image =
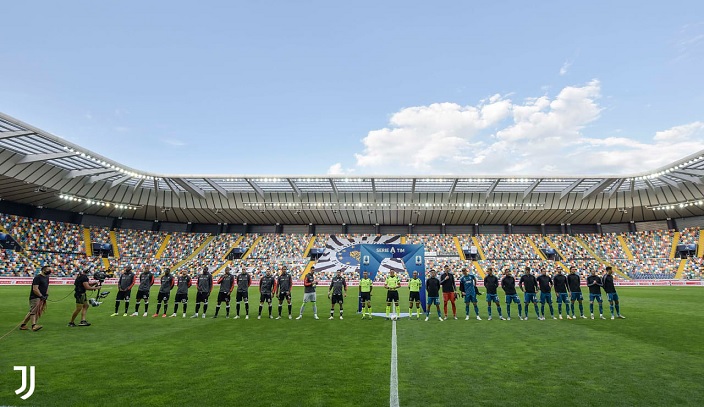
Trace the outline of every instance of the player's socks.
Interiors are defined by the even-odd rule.
[[[173,313],[176,314],[178,313],[179,304],[177,303],[175,303],[174,308],[174,309]]]
[[[149,303],[148,301],[145,301],[145,307],[144,312],[147,313],[148,313],[148,309]]]
[[[390,312],[390,306],[386,306],[386,310],[385,314],[388,319]]]
[[[421,314],[421,310],[420,312],[421,308],[419,307],[417,307],[416,310],[416,315],[419,320]]]
[[[335,307],[331,308],[330,313],[330,317],[332,318],[334,314],[334,308]]]
[[[579,303],[579,308],[581,316],[584,316],[584,308],[582,303]],[[573,311],[574,313],[574,310]]]
[[[492,315],[492,310],[490,304],[487,308],[488,312],[488,316],[491,317]]]
[[[263,307],[260,303],[258,310],[258,316],[261,316],[262,311]]]
[[[372,307],[370,307],[372,306],[368,307],[368,312],[371,317],[372,313]]]
[[[479,312],[478,305],[475,304],[474,306],[474,310],[477,317],[478,315],[478,310]]]
[[[317,306],[315,302],[313,302],[313,306],[314,316],[317,316]]]
[[[239,316],[240,314],[240,305],[239,301],[236,305],[236,315]]]
[[[292,305],[290,304],[288,304],[288,313],[290,317],[292,313]]]
[[[185,315],[187,312],[187,303],[184,303],[183,306],[183,314]]]
[[[164,302],[164,315],[169,311],[167,311],[168,309],[168,303],[166,302]]]
[[[119,305],[119,301],[116,301],[115,304],[115,313],[118,313]]]
[[[129,308],[129,302],[125,302],[125,313],[127,313]]]
[[[539,315],[540,316],[544,316],[544,313],[545,307],[543,303],[540,308],[540,312],[541,311]]]
[[[199,301],[197,304],[196,302],[195,313],[196,315],[200,313],[199,312],[201,304]],[[185,313],[185,310],[184,311]]]
[[[538,306],[535,302],[534,304],[534,308],[537,316],[540,316]],[[527,315],[527,310],[526,313]]]
[[[411,316],[412,318],[412,308],[410,308],[408,309],[409,313],[409,320]]]
[[[340,309],[339,316],[342,317],[343,315],[343,311],[342,306]]]
[[[442,318],[442,315],[440,310],[438,308],[437,313],[438,317]]]
[[[270,318],[272,315],[272,311],[273,307],[271,303],[268,306],[268,310]]]
[[[619,317],[621,315],[620,312],[620,306],[619,304],[615,304],[615,307],[616,313]]]
[[[135,306],[135,313],[138,313],[139,311],[139,310],[141,303],[139,302],[137,302]]]
[[[466,316],[469,316],[470,311],[468,303],[465,307],[465,310]]]
[[[602,314],[603,314],[603,307],[602,303],[599,303],[599,313]]]
[[[216,310],[214,316],[216,317],[218,316],[221,305],[219,304],[216,305]]]
[[[595,313],[594,312],[594,308],[593,303],[590,303],[589,308],[591,314]]]
[[[230,306],[228,303],[226,306],[226,317],[229,318],[230,310]]]
[[[554,309],[552,305],[553,304],[549,304],[549,307],[551,316],[554,316]]]
[[[205,315],[207,311],[208,305],[207,301],[205,304],[204,302],[203,309],[203,314]]]
[[[610,311],[612,316],[614,316],[614,307],[611,303],[610,305]]]
[[[305,302],[301,307],[300,310],[299,315],[300,317],[303,313],[305,308]]]
[[[520,303],[518,305],[519,318],[521,317],[522,313],[522,307]],[[526,309],[527,311],[527,308]],[[526,313],[527,315],[527,312]]]
[[[161,303],[158,303],[157,306],[156,314],[159,314],[160,313]],[[166,307],[165,308],[166,310]]]
[[[510,304],[507,304],[507,315],[510,319],[511,314],[510,311]]]
[[[278,307],[278,316],[281,317],[282,313],[282,308],[283,308],[282,304],[279,304]]]

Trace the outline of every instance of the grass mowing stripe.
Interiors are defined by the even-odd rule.
[[[397,341],[396,324],[396,320],[392,320],[391,351],[391,361],[390,384],[390,407],[398,407],[399,405],[398,378],[397,361]],[[395,312],[395,306],[394,308],[394,314]]]

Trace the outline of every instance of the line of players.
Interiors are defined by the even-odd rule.
[[[555,319],[552,297],[553,288],[557,297],[558,315],[562,320],[562,307],[564,303],[567,319],[576,319],[575,302],[579,303],[580,317],[585,319],[581,286],[581,279],[573,266],[567,276],[560,270],[551,278],[543,268],[539,276],[535,277],[527,266],[517,285],[524,294],[523,308],[516,290],[516,282],[510,270],[506,269],[500,281],[492,268],[488,268],[484,283],[489,321],[492,319],[492,302],[496,305],[500,320],[511,320],[511,303],[517,304],[519,320],[527,320],[531,302],[539,320],[545,320],[545,304],[548,304],[551,317]],[[472,303],[476,319],[480,320],[477,296],[481,295],[478,289],[476,276],[463,269],[458,291],[454,275],[446,265],[443,273],[438,277],[435,270],[430,271],[431,275],[426,281],[427,301],[425,321],[429,319],[431,305],[435,305],[439,320],[448,320],[448,301],[451,305],[453,318],[458,319],[455,301],[460,295],[465,301],[465,320],[470,319],[470,305]],[[269,269],[259,282],[260,301],[257,319],[261,319],[264,304],[268,304],[269,318],[274,318],[272,312],[272,298],[278,298],[278,319],[282,318],[283,301],[287,302],[288,318],[292,319],[291,291],[294,281],[283,265],[280,274],[274,277]],[[236,319],[240,318],[241,302],[245,305],[245,318],[249,320],[249,288],[252,282],[251,276],[244,270],[238,275],[232,275],[228,266],[217,282],[220,286],[214,318],[218,317],[222,302],[226,307],[226,319],[230,316],[231,293],[236,288]],[[184,270],[175,278],[168,270],[161,278],[156,311],[152,316],[159,316],[163,304],[164,310],[162,317],[167,317],[168,302],[173,286],[177,287],[172,318],[177,316],[180,303],[184,306],[182,317],[186,317],[188,302],[188,291],[194,281]],[[611,319],[621,318],[619,299],[615,289],[611,267],[606,267],[606,273],[602,278],[593,270],[587,280],[591,318],[594,319],[594,301],[598,302],[599,318],[604,319],[601,293],[602,287],[607,294],[611,312]],[[195,313],[190,318],[206,317],[209,298],[213,288],[213,278],[206,265],[196,279],[197,292]],[[124,303],[124,316],[128,315],[131,290],[137,280],[129,265],[118,280],[118,292],[113,315],[117,317],[120,303]],[[343,320],[343,303],[348,291],[346,281],[339,271],[330,283],[328,296],[331,300],[330,320],[333,318],[335,304],[339,304],[339,317]],[[386,317],[390,319],[391,307],[395,304],[396,312],[395,319],[400,316],[399,297],[400,279],[392,270],[383,285],[387,291],[386,306]],[[145,303],[144,317],[148,315],[149,293],[154,281],[154,275],[146,269],[140,275],[135,308],[131,316],[139,315],[141,300]],[[319,319],[317,314],[315,269],[313,267],[304,280],[304,299],[297,319],[301,319],[307,303],[312,303],[314,318]],[[373,282],[364,270],[360,285],[360,298],[362,305],[362,319],[372,318],[371,297]],[[416,318],[420,319],[421,308],[420,293],[423,283],[415,271],[409,282],[409,316],[413,316],[413,307],[416,306]],[[499,286],[504,290],[507,318],[503,317],[497,290]],[[444,315],[440,312],[440,291],[443,297]],[[540,311],[538,307],[538,292],[540,296]]]
[[[575,312],[575,301],[579,304],[580,317],[585,319],[581,286],[581,279],[575,267],[571,267],[569,275],[564,275],[560,268],[553,277],[547,276],[547,270],[543,269],[536,278],[527,266],[517,285],[524,294],[523,308],[516,290],[516,281],[507,267],[501,280],[494,274],[494,270],[490,266],[483,281],[486,292],[488,319],[492,320],[492,302],[496,305],[500,320],[511,320],[511,303],[517,304],[519,320],[529,320],[529,306],[532,302],[538,320],[545,320],[545,304],[548,304],[551,317],[555,319],[552,297],[553,288],[557,297],[558,315],[561,320],[563,303],[567,319],[577,319]],[[456,300],[459,295],[465,300],[465,320],[470,319],[470,304],[472,304],[477,320],[480,320],[477,296],[481,294],[478,289],[476,277],[464,268],[459,283],[458,294],[454,275],[446,265],[443,273],[439,278],[435,270],[430,270],[431,276],[426,280],[427,302],[425,314],[425,322],[429,319],[431,306],[435,304],[438,317],[441,321],[448,319],[448,301],[451,305],[453,318],[457,320]],[[603,277],[597,275],[594,269],[587,278],[591,319],[594,319],[594,302],[598,302],[599,318],[604,320],[603,311],[602,288],[607,293],[612,319],[625,318],[620,312],[619,298],[615,288],[612,268],[607,266]],[[388,291],[387,298],[386,317],[389,318],[390,308],[393,303],[396,307],[396,315],[390,319],[396,319],[400,316],[398,298],[398,279],[392,271],[384,284]],[[416,318],[420,319],[421,308],[420,289],[422,282],[418,277],[418,273],[414,272],[413,277],[409,282],[409,316],[413,316],[413,306],[416,306]],[[365,293],[367,275],[366,271],[360,285],[365,306],[362,318],[371,317],[371,303]],[[504,290],[507,318],[503,317],[497,290],[500,286]],[[444,316],[440,310],[440,292],[442,292],[444,308]],[[538,307],[538,292],[540,296],[540,311]]]

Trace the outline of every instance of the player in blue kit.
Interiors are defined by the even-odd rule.
[[[524,319],[528,321],[528,304],[533,303],[536,315],[540,320],[540,315],[537,303],[536,291],[538,284],[536,277],[531,273],[530,267],[525,267],[525,272],[521,277],[519,281],[519,287],[524,293],[524,311],[525,316]]]
[[[581,318],[587,318],[584,314],[583,303],[583,296],[581,290],[581,280],[580,276],[576,272],[576,267],[570,267],[570,272],[567,277],[568,287],[569,293],[570,291],[571,303],[572,319],[576,319],[575,312],[575,301],[578,301],[579,305],[580,314]]]
[[[619,298],[616,292],[613,277],[613,271],[611,266],[606,266],[606,273],[603,278],[603,288],[607,295],[608,300],[610,305],[611,317],[612,321],[614,318],[615,320],[614,307],[616,312],[616,316],[621,319],[625,319],[625,317],[621,315],[620,311]]]
[[[507,320],[511,320],[511,303],[516,303],[518,307],[519,319],[522,320],[522,308],[521,303],[516,291],[515,282],[515,278],[513,277],[509,268],[505,268],[504,276],[501,280],[501,287],[505,293],[505,300],[507,308]]]
[[[470,310],[469,306],[470,302],[474,304],[473,305],[477,320],[482,320],[478,314],[477,295],[478,292],[477,287],[477,282],[476,278],[473,274],[469,274],[468,270],[464,267],[462,270],[463,275],[460,280],[460,289],[461,293],[464,298],[466,315],[465,320],[469,320],[470,314]]]
[[[603,315],[603,302],[601,292],[601,288],[603,284],[601,277],[596,275],[596,270],[592,270],[590,275],[587,279],[587,285],[589,289],[590,293],[589,299],[590,307],[591,319],[594,319],[594,301],[596,300],[598,303],[600,319],[606,319]]]
[[[497,310],[499,314],[500,320],[505,320],[502,314],[502,312],[497,291],[499,284],[499,280],[494,274],[494,270],[491,266],[487,270],[487,275],[484,279],[484,286],[486,290],[486,297],[488,313],[488,320],[492,320],[492,310],[491,305],[493,301],[496,304]]]
[[[565,306],[566,316],[567,319],[571,319],[570,312],[568,290],[568,281],[566,276],[562,273],[562,269],[558,268],[557,274],[553,278],[553,286],[556,294],[558,315],[559,319],[563,319],[562,314],[562,304],[564,303]]]
[[[547,271],[543,268],[541,270],[541,274],[537,279],[539,286],[540,292],[541,314],[539,318],[541,320],[545,320],[545,303],[548,303],[550,312],[552,319],[556,319],[554,312],[552,300],[552,296],[551,289],[552,291],[553,282],[551,277],[547,275]]]

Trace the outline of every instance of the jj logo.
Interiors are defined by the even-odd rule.
[[[26,391],[26,393],[19,397],[24,400],[29,398],[33,393],[35,389],[35,366],[14,366],[14,370],[18,370],[22,372],[22,383],[20,388],[14,391],[18,395]],[[28,386],[28,378],[29,380],[29,389]]]

